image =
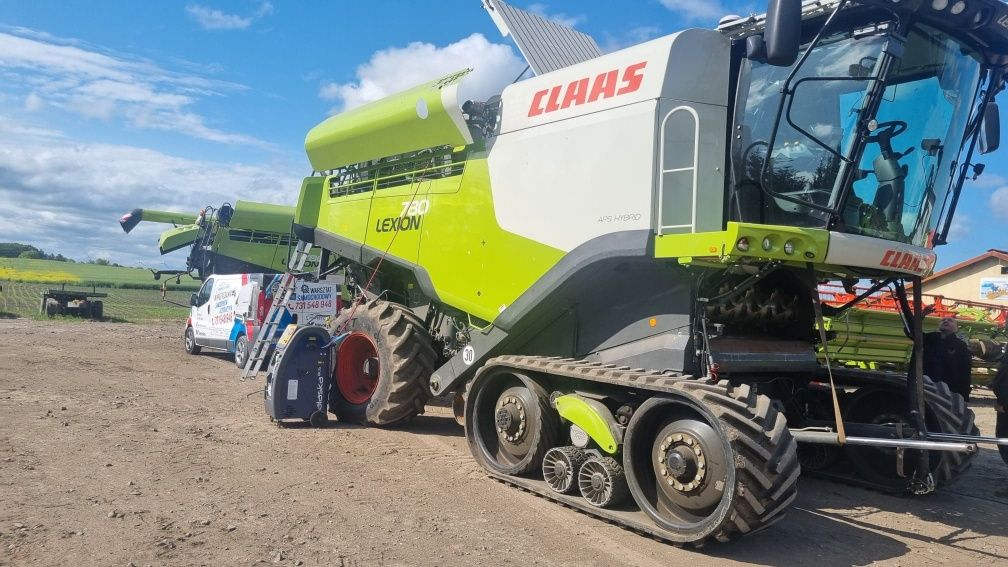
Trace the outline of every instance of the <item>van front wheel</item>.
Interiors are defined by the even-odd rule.
[[[201,351],[201,347],[196,344],[193,330],[191,326],[187,327],[184,338],[184,343],[186,352],[191,355],[198,355]]]

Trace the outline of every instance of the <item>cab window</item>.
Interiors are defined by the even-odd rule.
[[[197,305],[201,306],[207,303],[210,299],[213,286],[213,278],[208,278],[204,283],[199,292],[197,298]]]

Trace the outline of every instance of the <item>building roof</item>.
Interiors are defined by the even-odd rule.
[[[994,249],[990,249],[985,253],[959,263],[935,273],[928,277],[923,279],[921,283],[926,283],[937,279],[971,266],[988,259],[992,258],[1008,262],[1008,251]]]

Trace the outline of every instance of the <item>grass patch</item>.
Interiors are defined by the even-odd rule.
[[[108,321],[118,321],[138,323],[153,321],[184,321],[189,313],[189,309],[162,301],[160,289],[100,288],[96,291],[108,293],[108,297],[102,298],[104,319]],[[51,318],[39,314],[41,302],[41,295],[44,290],[55,286],[45,283],[8,282],[3,283],[3,289],[0,293],[0,319],[12,316],[35,318],[47,321]],[[183,290],[172,290],[167,293],[167,299],[184,305],[188,304],[190,292]],[[58,316],[53,319],[81,321],[83,319],[67,316]],[[76,286],[67,286],[67,289],[80,289]]]
[[[124,289],[144,289],[159,290],[162,282],[154,280],[151,271],[141,268],[120,267],[17,258],[0,258],[0,281],[31,283],[62,284],[78,287],[98,287]],[[173,277],[169,288],[194,291],[199,288],[200,282],[186,275],[182,277],[179,284],[174,283]]]

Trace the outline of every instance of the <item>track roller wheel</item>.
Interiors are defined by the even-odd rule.
[[[331,326],[330,334],[349,333],[337,351],[333,379],[334,389],[331,398],[331,410],[340,420],[365,423],[381,426],[390,426],[405,423],[423,411],[430,394],[428,383],[436,358],[432,340],[422,321],[405,306],[381,300],[374,300],[357,307],[356,311],[347,307]]]
[[[576,481],[579,469],[588,456],[580,448],[568,446],[569,447],[556,447],[548,450],[543,459],[543,477],[548,486],[555,491],[562,494],[570,494],[577,491],[578,485]]]
[[[555,444],[560,426],[558,416],[550,406],[547,391],[528,376],[503,369],[480,376],[467,395],[465,413],[466,435],[471,451],[478,462],[487,469],[507,475],[521,475],[540,468],[545,453]]]
[[[785,417],[775,409],[770,399],[759,395],[746,385],[732,387],[725,382],[690,381],[680,384],[683,395],[650,398],[640,405],[629,422],[624,442],[623,464],[630,492],[641,509],[659,526],[668,531],[672,540],[701,544],[708,539],[726,541],[769,525],[779,519],[796,494],[796,482],[800,472],[795,443],[788,430]]]
[[[623,468],[618,462],[609,457],[591,457],[582,464],[578,473],[578,486],[582,496],[592,505],[602,508],[617,504],[626,497],[627,489]]]

